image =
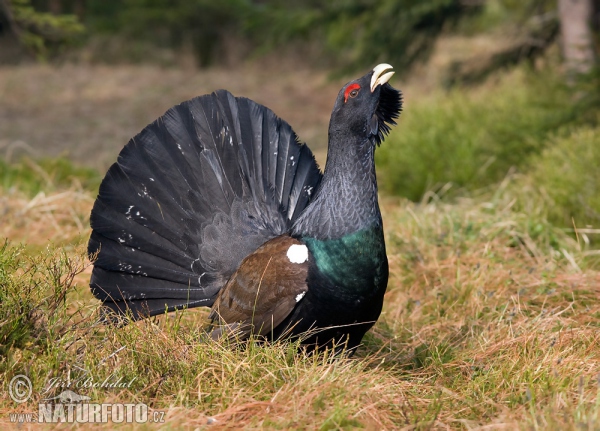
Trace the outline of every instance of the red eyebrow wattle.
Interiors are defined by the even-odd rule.
[[[347,102],[348,97],[350,92],[356,89],[360,89],[360,85],[356,83],[349,85],[346,89],[344,93],[344,102]]]

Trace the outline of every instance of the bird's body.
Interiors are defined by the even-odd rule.
[[[234,330],[242,338],[253,332],[273,339],[303,334],[305,344],[324,346],[343,343],[354,349],[380,315],[388,277],[388,269],[375,173],[374,152],[401,109],[401,94],[388,85],[390,65],[380,65],[367,75],[344,86],[335,103],[330,124],[327,166],[321,174],[308,147],[300,144],[290,127],[266,108],[244,98],[235,98],[224,90],[177,105],[143,131],[126,146],[104,180],[91,217],[93,231],[89,247],[90,255],[99,251],[91,281],[92,292],[110,309],[121,314],[130,310],[135,318],[186,307],[212,306],[213,338]]]

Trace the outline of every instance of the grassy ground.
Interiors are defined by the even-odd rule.
[[[90,376],[98,382],[115,375],[132,384],[125,389],[83,388],[78,391],[96,402],[142,402],[166,413],[166,428],[235,429],[239,428],[348,429],[591,429],[600,429],[600,273],[586,269],[578,243],[552,226],[512,210],[509,188],[502,188],[487,196],[450,205],[434,201],[422,205],[384,198],[383,202],[391,275],[382,316],[354,358],[333,360],[326,355],[310,357],[296,354],[294,344],[232,346],[207,340],[202,334],[205,311],[190,311],[114,329],[98,325],[98,304],[87,290],[90,268],[84,256],[88,214],[94,197],[90,192],[72,187],[30,197],[17,191],[1,193],[2,233],[11,242],[0,249],[0,351],[0,374],[4,383],[23,371],[33,379],[33,397],[24,404],[14,404],[4,387],[0,400],[0,423],[9,427],[9,413],[36,411],[38,401],[60,390],[43,391],[51,377],[76,380]]]
[[[266,64],[240,73],[224,70],[201,73],[144,66],[50,68],[41,66],[0,68],[0,154],[12,164],[0,166],[0,235],[9,242],[0,248],[0,428],[30,429],[31,424],[10,424],[10,414],[36,411],[38,402],[61,391],[58,387],[45,392],[49,379],[130,381],[128,388],[75,388],[94,402],[139,402],[166,413],[163,429],[353,429],[600,429],[600,273],[595,271],[597,255],[586,246],[598,231],[587,227],[574,236],[546,222],[548,200],[512,177],[473,198],[446,203],[430,193],[421,204],[383,196],[382,203],[391,274],[382,316],[352,360],[297,354],[294,344],[261,345],[255,341],[241,346],[215,342],[203,337],[206,310],[192,310],[115,329],[98,324],[98,304],[87,288],[91,269],[85,257],[89,215],[98,181],[97,173],[61,162],[25,160],[15,165],[21,155],[52,156],[66,151],[80,162],[102,169],[113,162],[120,147],[138,130],[174,103],[222,86],[265,103],[290,122],[309,143],[324,141],[328,114],[340,82],[328,82],[323,74]],[[18,405],[8,396],[7,383],[21,372],[31,377],[33,388],[31,400]],[[408,107],[426,85],[404,88]],[[89,428],[84,424],[68,428]]]

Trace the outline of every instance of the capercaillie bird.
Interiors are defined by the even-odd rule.
[[[221,90],[176,105],[144,129],[125,146],[103,180],[91,214],[92,233],[87,252],[96,258],[90,283],[93,294],[102,301],[106,310],[138,319],[179,309],[203,306],[212,307],[209,317],[217,325],[211,330],[214,339],[231,330],[243,338],[253,333],[271,339],[310,333],[302,339],[308,346],[329,346],[343,344],[353,350],[380,315],[388,278],[388,267],[377,189],[374,153],[401,112],[402,95],[387,82],[394,73],[388,64],[380,64],[367,74],[346,84],[337,95],[330,120],[327,163],[322,174],[309,148],[300,142],[291,127],[266,107]]]

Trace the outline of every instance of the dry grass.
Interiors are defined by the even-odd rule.
[[[71,158],[104,171],[115,159],[122,146],[145,126],[174,105],[190,98],[225,87],[235,95],[248,97],[269,107],[292,125],[302,140],[309,142],[316,151],[323,153],[327,138],[327,127],[332,106],[343,80],[330,81],[325,72],[317,72],[301,66],[301,61],[293,64],[265,60],[231,69],[212,69],[200,72],[194,69],[169,69],[151,65],[135,66],[104,66],[64,65],[60,67],[33,65],[0,68],[0,153],[13,160],[24,154],[37,157],[68,154]]]
[[[396,246],[390,260],[392,271],[384,317],[388,325],[382,336],[394,334],[401,340],[391,342],[393,351],[413,352],[409,359],[423,366],[420,370],[439,392],[441,408],[436,420],[453,428],[460,423],[466,428],[497,424],[493,426],[562,429],[582,426],[586,429],[598,429],[600,373],[599,325],[600,309],[600,273],[582,270],[577,263],[582,258],[576,243],[548,226],[532,235],[531,224],[538,222],[504,209],[510,198],[496,202],[466,202],[456,205],[435,203],[416,209],[408,205],[394,217],[386,217],[396,223],[386,225]],[[548,246],[551,241],[559,242],[561,252]],[[586,407],[591,407],[591,415],[582,414]]]
[[[89,236],[89,216],[94,198],[89,192],[69,190],[47,194],[41,191],[32,199],[18,193],[0,195],[0,215],[2,222],[0,229],[0,236],[14,241],[26,243],[31,246],[44,246],[49,243],[59,244],[70,243],[78,239]]]
[[[512,429],[596,429],[600,427],[599,363],[600,273],[584,268],[577,243],[556,229],[510,209],[508,191],[494,198],[448,204],[435,201],[421,205],[384,198],[383,203],[391,276],[382,317],[355,358],[349,360],[297,354],[293,344],[231,346],[205,339],[201,334],[206,312],[195,310],[111,330],[96,323],[97,303],[88,292],[89,269],[83,261],[82,232],[92,199],[86,192],[67,191],[33,198],[3,197],[14,209],[9,224],[3,224],[4,234],[14,241],[26,240],[33,245],[40,239],[34,232],[57,237],[74,248],[51,249],[34,254],[21,253],[22,259],[5,288],[18,296],[31,276],[40,283],[28,298],[34,306],[46,307],[52,271],[47,268],[62,268],[58,277],[68,297],[64,310],[53,313],[59,317],[37,320],[25,344],[11,346],[0,363],[3,381],[24,370],[33,378],[34,399],[17,407],[4,392],[0,401],[0,420],[8,428],[8,413],[34,411],[46,381],[51,376],[78,378],[84,369],[100,380],[112,374],[135,380],[131,388],[118,390],[90,389],[79,391],[99,402],[143,402],[166,413],[166,428],[254,429],[261,428],[294,429]],[[69,273],[78,273],[71,287]]]

